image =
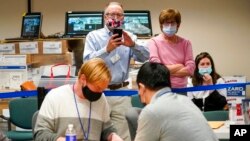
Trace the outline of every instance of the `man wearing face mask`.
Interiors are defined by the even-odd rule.
[[[122,37],[119,37],[119,32],[114,31],[121,31],[122,26],[124,18],[124,14],[123,7],[120,3],[116,2],[111,2],[107,4],[104,10],[104,18],[105,24],[104,28],[97,30],[91,32],[87,35],[84,49],[83,58],[84,61],[93,58],[100,58],[104,59],[110,70],[112,75],[112,79],[108,87],[109,90],[127,89],[128,82],[126,80],[128,79],[129,71],[130,59],[133,58],[137,61],[142,62],[148,60],[149,56],[149,51],[146,47],[139,45],[136,41],[136,36],[126,31],[122,30]],[[132,107],[131,102],[131,97],[123,96],[124,97],[115,96],[111,96],[107,98],[109,104],[111,108],[111,119],[115,126],[118,131],[118,135],[121,135],[122,138],[127,141],[130,141],[130,136],[129,134],[127,122],[124,115],[128,108]]]
[[[138,89],[141,101],[143,103],[147,104],[142,110],[139,115],[138,121],[138,125],[134,141],[218,141],[218,140],[212,129],[209,126],[205,118],[202,113],[193,103],[187,96],[176,94],[171,92],[170,73],[168,69],[163,64],[150,62],[147,62],[143,64],[138,73],[136,82],[138,85]]]
[[[164,64],[170,70],[171,84],[173,88],[183,88],[187,86],[187,77],[192,75],[195,67],[193,57],[192,45],[191,45],[190,41],[183,38],[177,35],[176,34],[179,29],[181,21],[181,15],[179,11],[174,9],[165,9],[167,10],[162,10],[159,16],[159,20],[160,26],[162,33],[157,36],[152,38],[148,43],[148,45],[150,52],[150,62],[156,62]]]
[[[214,62],[210,54],[206,52],[202,52],[196,56],[195,63],[196,67],[194,73],[192,77],[192,84],[189,84],[189,86],[202,86],[218,84],[224,84],[225,82],[223,78],[217,73],[215,67]],[[226,97],[227,93],[226,89],[216,89],[218,90],[214,90],[198,91],[188,92],[188,95],[197,106],[203,111],[223,110],[227,110],[228,107]]]
[[[80,69],[78,73],[78,78],[73,85],[64,85],[53,89],[49,91],[44,100],[42,104],[38,114],[37,119],[34,130],[34,139],[37,141],[65,141],[65,134],[68,124],[73,124],[76,131],[77,136],[77,140],[96,141],[104,140],[111,141],[123,141],[115,132],[116,131],[110,119],[110,111],[109,106],[103,93],[103,90],[106,89],[111,79],[111,74],[108,68],[103,60],[99,58],[95,58],[85,62]]]

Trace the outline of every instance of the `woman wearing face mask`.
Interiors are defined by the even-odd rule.
[[[113,125],[110,120],[110,111],[109,106],[103,92],[107,87],[111,79],[111,74],[108,67],[103,60],[99,58],[95,58],[85,62],[80,69],[78,73],[78,78],[74,84],[72,85],[67,84],[56,88],[49,91],[44,100],[39,111],[39,112],[34,130],[34,138],[36,141],[40,141],[44,140],[49,141],[65,141],[65,134],[68,124],[73,124],[76,131],[78,141],[98,141],[102,140],[113,141],[123,141],[115,132]]]
[[[195,60],[196,68],[194,72],[194,74],[192,78],[192,82],[191,86],[202,86],[218,84],[224,84],[225,82],[223,78],[216,72],[213,59],[212,58],[209,53],[205,52],[203,52],[198,55],[197,55]],[[188,92],[188,95],[192,100],[202,111],[223,110],[227,109],[227,105],[226,96],[227,92],[226,89],[219,89],[217,90],[198,91],[192,92]]]
[[[187,40],[177,35],[176,35],[181,23],[181,15],[179,11],[174,9],[166,9],[168,10],[164,10],[160,13],[159,20],[160,26],[162,33],[157,36],[152,38],[148,43],[148,45],[150,52],[150,61],[152,62],[156,62],[164,64],[170,71],[171,85],[174,88],[183,88],[187,86],[187,77],[192,75],[195,67],[193,56],[192,46],[189,40]]]

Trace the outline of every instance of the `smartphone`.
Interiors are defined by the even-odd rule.
[[[122,37],[122,34],[123,30],[121,29],[113,29],[113,34],[117,34],[119,35],[114,38],[118,38]]]

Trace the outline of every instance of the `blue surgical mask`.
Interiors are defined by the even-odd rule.
[[[211,65],[210,67],[204,68],[199,68],[199,74],[202,75],[207,74],[211,74],[212,70]]]
[[[177,25],[171,25],[167,26],[163,26],[163,29],[162,29],[165,35],[169,37],[170,37],[174,36],[177,31]]]

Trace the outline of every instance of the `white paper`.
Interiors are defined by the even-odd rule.
[[[2,90],[9,89],[20,90],[20,86],[23,82],[27,81],[27,66],[0,66],[1,81],[0,82],[0,89],[4,89]]]
[[[26,65],[26,55],[0,55],[0,66],[15,66],[22,65]]]
[[[15,44],[0,44],[0,54],[15,54]]]
[[[50,41],[47,41],[43,42],[43,54],[61,54],[62,52],[62,42],[60,41],[52,41],[54,42]]]
[[[21,54],[38,54],[38,42],[21,42],[23,43],[19,43],[20,53]]]

